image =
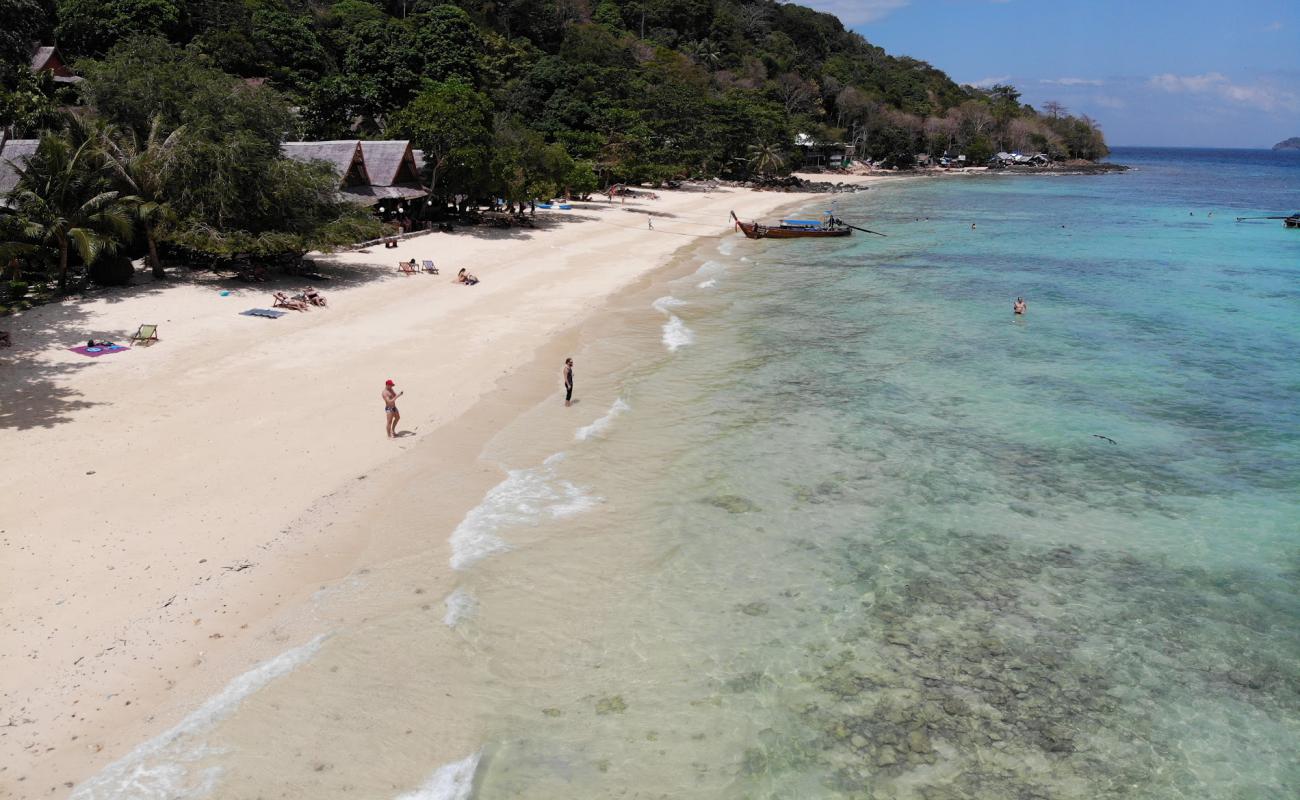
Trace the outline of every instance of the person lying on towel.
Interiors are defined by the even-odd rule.
[[[474,285],[478,283],[479,279],[464,268],[459,270],[456,282],[466,285]]]

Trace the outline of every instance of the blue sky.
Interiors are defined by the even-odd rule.
[[[1300,0],[990,0],[794,0],[836,14],[848,26],[892,54],[914,56],[944,70],[958,82],[980,85],[1002,82],[1016,84],[1031,105],[1057,99],[1074,114],[1087,114],[1100,122],[1111,145],[1267,147],[1300,131]]]

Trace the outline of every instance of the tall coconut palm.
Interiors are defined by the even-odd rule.
[[[175,220],[176,215],[170,202],[168,181],[183,134],[183,125],[164,137],[162,117],[156,116],[151,120],[150,131],[142,144],[133,130],[118,136],[108,134],[103,137],[104,149],[114,182],[124,195],[123,199],[140,225],[147,242],[149,263],[155,279],[164,279],[166,275],[157,252],[157,239],[160,228]]]
[[[781,168],[785,164],[779,146],[769,142],[750,145],[748,149],[749,163],[759,174],[765,176]]]
[[[109,190],[103,158],[93,138],[78,139],[64,134],[48,132],[42,136],[36,152],[25,165],[15,165],[19,178],[17,186],[9,197],[20,221],[21,234],[27,243],[47,250],[57,257],[60,291],[66,291],[69,253],[74,246],[87,266],[102,254],[114,251],[120,241],[130,240],[133,226],[118,192]]]

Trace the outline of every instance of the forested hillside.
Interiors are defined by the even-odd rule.
[[[807,153],[795,141],[852,143],[857,156],[907,168],[917,153],[964,155],[977,165],[999,150],[1045,151],[1055,157],[1098,158],[1107,152],[1097,127],[1053,104],[1046,116],[1022,104],[1010,85],[983,90],[960,86],[925,62],[888,55],[826,14],[767,0],[465,0],[455,4],[419,0],[0,0],[0,139],[14,140],[0,201],[0,252],[11,299],[56,282],[62,288],[130,280],[130,256],[146,254],[157,278],[166,275],[160,245],[185,254],[184,264],[220,258],[288,258],[378,235],[377,216],[342,197],[334,166],[285,158],[282,142],[304,140],[407,139],[424,154],[423,183],[432,195],[416,214],[421,223],[444,216],[449,200],[522,203],[560,193],[586,194],[611,184],[694,177],[765,178],[797,168]],[[384,220],[403,210],[399,204],[377,204]]]
[[[697,174],[744,176],[760,161],[765,169],[792,164],[794,134],[856,144],[860,154],[905,165],[913,153],[965,152],[977,163],[998,149],[1044,150],[1056,156],[1097,158],[1106,152],[1100,134],[1087,119],[1040,115],[1022,104],[1011,86],[984,91],[961,86],[923,61],[889,55],[827,14],[767,0],[466,0],[340,0],[334,3],[287,0],[0,0],[7,18],[24,22],[4,33],[3,56],[11,66],[25,62],[27,40],[54,41],[79,70],[93,79],[105,69],[89,62],[153,59],[135,36],[158,36],[236,77],[265,79],[299,110],[294,135],[307,138],[408,137],[443,160],[438,181],[451,190],[490,183],[502,160],[522,157],[588,161],[604,180],[656,179]],[[15,120],[20,128],[40,120]]]

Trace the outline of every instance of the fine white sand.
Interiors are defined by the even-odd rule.
[[[260,659],[298,643],[269,622],[386,549],[379,528],[368,536],[300,523],[318,518],[329,499],[474,408],[501,378],[531,361],[540,349],[701,236],[732,235],[727,211],[757,218],[808,196],[694,187],[618,203],[575,203],[572,212],[540,212],[538,229],[469,229],[411,237],[399,246],[318,258],[330,307],[270,320],[238,315],[248,307],[271,307],[273,289],[298,290],[307,280],[243,285],[198,273],[155,285],[142,271],[135,287],[39,308],[0,320],[15,342],[0,360],[0,579],[0,797],[54,797],[199,705],[204,697]],[[93,360],[66,350],[92,337],[123,341],[141,323],[158,323],[161,342]],[[402,439],[386,439],[380,394],[386,377],[398,383]],[[401,276],[395,263],[434,258],[442,275]],[[477,450],[468,445],[443,462],[473,470]],[[534,401],[559,390],[559,362],[553,376],[532,388]],[[456,286],[451,278],[465,265],[483,281],[475,287]]]

